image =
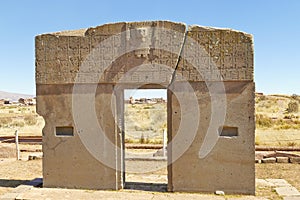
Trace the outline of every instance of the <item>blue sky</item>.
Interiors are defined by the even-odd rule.
[[[34,71],[34,36],[43,33],[82,28],[100,25],[104,23],[122,21],[165,20],[218,27],[227,27],[247,32],[254,35],[255,45],[255,78],[257,91],[269,94],[277,93],[286,94],[300,94],[300,0],[253,0],[249,1],[231,0],[198,0],[166,1],[161,0],[141,1],[125,0],[95,1],[58,0],[44,1],[31,0],[23,1],[10,0],[8,1],[1,1],[0,8],[0,91],[6,91],[31,94],[35,94]]]

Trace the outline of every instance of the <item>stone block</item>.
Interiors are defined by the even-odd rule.
[[[262,163],[276,163],[276,158],[264,158],[263,160],[262,158]]]
[[[299,164],[300,162],[300,157],[290,157],[289,159],[290,163],[295,163]]]
[[[282,200],[299,200],[300,198],[300,196],[287,196],[282,198],[284,199]]]
[[[267,179],[265,180],[277,187],[287,187],[291,185],[284,179]]]
[[[267,187],[271,187],[275,186],[275,184],[271,182],[264,179],[256,179],[256,186],[260,187],[258,186]]]
[[[289,158],[287,157],[276,157],[276,162],[279,163],[289,163]]]
[[[168,88],[168,140],[174,143],[168,147],[168,161],[172,161],[168,167],[168,187],[170,191],[213,192],[220,189],[226,193],[255,194],[255,155],[254,136],[255,128],[254,109],[255,85],[253,81],[253,36],[240,31],[199,26],[189,26],[188,31],[185,24],[166,21],[147,21],[145,22],[124,22],[101,25],[94,28],[46,34],[36,36],[36,73],[37,111],[46,121],[43,131],[43,186],[49,187],[100,189],[120,189],[124,186],[121,166],[125,158],[118,147],[123,147],[122,134],[118,125],[124,123],[124,115],[120,106],[124,104],[123,89],[134,88],[150,88],[164,87]],[[274,163],[276,159],[264,159],[265,163]],[[117,85],[122,85],[122,91],[117,91]],[[194,99],[195,106],[190,105],[190,99]],[[178,101],[179,97],[184,98],[183,102]],[[100,125],[104,134],[99,134],[100,130]],[[200,111],[199,120],[195,117]],[[90,136],[88,142],[83,139]],[[222,113],[222,107],[227,109]],[[94,101],[94,105],[88,104]],[[186,142],[191,139],[191,143]]]
[[[295,187],[289,186],[287,187],[281,187],[275,188],[276,191],[278,195],[283,196],[299,196],[300,198],[300,193]]]

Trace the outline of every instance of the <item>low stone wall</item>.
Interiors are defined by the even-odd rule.
[[[272,153],[256,153],[256,157],[255,162],[258,163],[298,163],[299,165],[300,161],[300,156],[296,154],[291,153],[279,152],[276,152]]]

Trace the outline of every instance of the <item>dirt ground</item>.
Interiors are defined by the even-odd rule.
[[[14,159],[0,159],[0,195],[8,192],[19,185],[27,181],[38,177],[42,177],[42,160],[21,161],[17,161]],[[264,179],[269,178],[281,178],[285,179],[299,190],[300,190],[300,164],[256,164],[256,178],[260,178]],[[126,173],[126,181],[129,182],[159,183],[166,184],[167,182],[167,171],[163,162],[165,161],[127,161],[126,166],[130,169],[138,169],[145,168],[148,166],[159,166],[160,168],[158,171],[146,173],[141,173],[141,171],[137,171],[134,173],[130,172]],[[275,193],[273,188],[269,188],[257,186],[256,189],[256,196],[261,197],[266,197],[272,199],[280,199],[280,197]]]
[[[20,145],[21,149],[26,150],[31,152],[21,152],[21,160],[17,162],[15,158],[0,158],[0,196],[12,190],[12,189],[25,182],[37,178],[42,177],[42,160],[27,160],[29,155],[36,154],[41,154],[41,152],[33,152],[36,150],[41,150],[41,145]],[[153,160],[149,161],[141,160],[126,160],[125,166],[126,168],[126,182],[130,189],[135,187],[139,187],[139,185],[132,185],[132,183],[152,183],[158,187],[154,187],[155,192],[166,190],[167,178],[167,162],[164,160],[155,161]],[[266,179],[270,178],[279,179],[284,179],[294,186],[300,191],[300,164],[281,164],[278,163],[274,164],[256,164],[256,179]],[[271,187],[264,187],[257,185],[256,188],[256,196],[261,197],[266,197],[272,199],[281,199]],[[154,153],[158,150],[145,150],[141,149],[137,150],[133,149],[128,149],[125,153],[134,153],[135,155],[144,157]],[[10,144],[11,148],[14,149],[14,144]]]
[[[42,161],[40,160],[24,161],[16,161],[16,159],[0,159],[0,195],[1,195],[8,192],[19,185],[25,182],[33,179],[38,177],[42,177]]]
[[[259,178],[265,179],[269,178],[284,179],[299,190],[300,192],[300,164],[291,164],[276,163],[272,164],[257,164],[256,167],[256,177]]]

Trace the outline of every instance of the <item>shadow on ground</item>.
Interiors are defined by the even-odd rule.
[[[29,180],[21,180],[5,179],[0,179],[0,187],[16,187],[27,182]]]
[[[155,183],[151,183],[135,182],[126,182],[125,184],[125,188],[123,189],[137,190],[144,191],[148,191],[163,192],[167,192],[167,184]]]

